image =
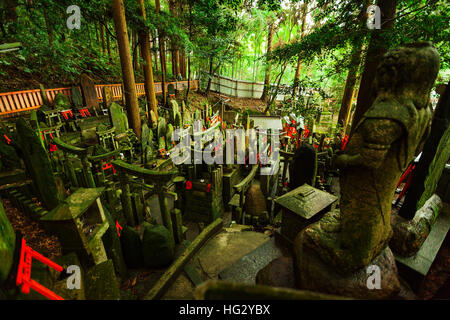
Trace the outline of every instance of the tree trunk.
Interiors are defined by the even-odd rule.
[[[97,24],[95,22],[94,26],[95,24],[96,36],[97,42],[100,42],[100,38]]]
[[[294,76],[294,80],[293,87],[292,96],[296,101],[296,98],[298,90],[300,74],[302,64],[302,60],[299,56],[297,63],[296,72]],[[306,26],[306,20],[307,14],[308,2],[305,0],[305,2],[303,6],[302,17],[301,34],[301,38],[303,38]]]
[[[156,52],[154,54],[154,63],[155,71],[158,71],[158,56]],[[156,41],[156,37],[152,35],[152,49],[157,47]]]
[[[378,5],[380,7],[381,15],[381,30],[372,30],[372,35],[369,42],[364,69],[362,73],[360,86],[359,89],[357,101],[357,105],[353,119],[351,131],[353,134],[353,131],[365,112],[370,108],[375,99],[375,93],[373,89],[373,83],[378,65],[382,57],[387,51],[385,47],[385,41],[383,35],[386,29],[391,29],[393,26],[398,0],[379,0]]]
[[[265,102],[266,102],[269,97],[270,81],[270,73],[271,69],[270,67],[270,63],[268,62],[266,67],[265,76],[264,86],[262,95],[260,99]],[[268,53],[269,55],[272,50],[272,45],[275,27],[274,26],[274,22],[271,22],[269,25],[268,37],[267,46],[267,55]]]
[[[133,66],[134,70],[138,71],[138,50],[137,46],[138,42],[138,38],[136,32],[133,32],[133,49],[132,47],[133,53]]]
[[[163,104],[165,106],[167,101],[167,97],[165,85],[166,81],[166,62],[165,53],[164,38],[162,34],[161,30],[158,29],[159,47],[160,56],[161,68],[162,77],[161,80],[162,84]],[[156,13],[159,14],[160,10],[160,0],[155,0],[155,5]]]
[[[188,55],[187,60],[187,69],[188,69],[187,73],[187,77],[188,83],[186,95],[185,100],[186,105],[188,105],[188,98],[190,91],[191,72],[191,70],[190,55],[189,57]]]
[[[178,47],[176,43],[172,41],[171,42],[172,63],[172,73],[175,78],[176,79],[180,73],[179,62],[180,60],[179,55],[180,55]],[[169,10],[173,17],[177,17],[178,16],[177,7],[176,1],[170,0],[168,2],[169,6]]]
[[[180,63],[180,72],[183,79],[185,79],[187,78],[186,65],[186,54],[184,50],[182,52],[181,50]]]
[[[53,31],[49,18],[48,13],[46,8],[43,9],[43,10],[45,22],[46,23],[46,27],[48,36],[49,46],[52,47],[53,45],[54,36],[53,35]]]
[[[205,91],[205,93],[208,97],[210,92],[212,80],[214,75],[213,64],[213,57],[210,58],[209,73],[209,77],[207,87]]]
[[[102,52],[104,55],[106,50],[105,41],[105,35],[104,28],[103,24],[100,24],[100,30],[101,42],[102,48]]]
[[[268,99],[267,105],[264,111],[264,115],[265,114],[269,111],[270,107],[274,101],[275,101],[278,94],[280,84],[288,63],[286,62],[283,67],[278,79],[276,89],[274,93],[271,98]]]
[[[351,104],[357,77],[357,73],[361,60],[362,44],[354,46],[349,69],[347,77],[343,96],[339,113],[338,118],[338,124],[342,126],[342,130],[345,134],[346,129],[349,119],[351,107]]]
[[[153,73],[152,66],[152,58],[150,50],[149,32],[146,28],[145,31],[140,32],[139,36],[140,40],[141,55],[144,61],[143,69],[145,81],[144,85],[147,101],[149,107],[154,113],[156,117],[156,121],[158,118],[158,114],[156,96],[155,90]],[[142,17],[146,22],[146,14],[145,9],[144,0],[139,0],[140,8]]]
[[[139,108],[135,81],[129,44],[125,14],[125,10],[123,0],[113,0],[113,4],[112,8],[119,52],[122,70],[124,89],[128,119],[130,126],[139,138],[141,135],[141,125]]]
[[[112,62],[111,48],[110,39],[109,33],[106,33],[107,46],[107,50],[110,63]]]

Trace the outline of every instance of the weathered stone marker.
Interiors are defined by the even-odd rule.
[[[54,99],[53,104],[53,108],[56,110],[66,110],[71,109],[71,104],[70,100],[65,94],[61,93],[57,93]]]
[[[128,129],[128,122],[126,114],[121,106],[113,102],[110,106],[110,117],[112,125],[115,127],[115,131],[118,135],[119,134],[125,133]]]
[[[75,109],[82,109],[83,107],[83,98],[80,89],[77,87],[72,87],[71,90],[71,97],[73,105]]]
[[[18,144],[22,152],[23,159],[27,170],[32,179],[39,194],[39,197],[43,204],[48,209],[52,209],[56,207],[64,197],[63,192],[58,186],[54,175],[52,169],[51,163],[45,150],[43,149],[41,141],[35,132],[23,118],[20,118],[16,123],[18,140]]]
[[[386,54],[380,64],[376,75],[377,97],[371,107],[364,115],[355,128],[344,153],[336,158],[336,165],[341,169],[340,184],[341,192],[340,209],[328,213],[320,220],[299,233],[294,243],[297,271],[299,275],[299,284],[302,288],[363,298],[388,298],[400,290],[394,258],[388,246],[392,231],[390,223],[391,211],[391,204],[397,183],[403,171],[412,159],[419,144],[425,140],[431,117],[431,110],[429,102],[430,92],[439,70],[439,53],[430,43],[417,43],[394,49]],[[371,265],[376,266],[382,275],[380,290],[371,290],[366,282]]]
[[[103,106],[105,109],[109,108],[109,107],[113,101],[113,96],[111,90],[111,88],[107,86],[104,86],[102,90],[103,102]]]
[[[96,91],[94,82],[90,77],[85,74],[82,74],[81,77],[80,82],[81,90],[83,95],[84,101],[85,106],[90,109],[93,108],[97,108],[99,104]]]
[[[9,274],[13,263],[15,246],[16,242],[16,237],[13,229],[7,217],[0,198],[0,262],[0,285],[5,281]]]

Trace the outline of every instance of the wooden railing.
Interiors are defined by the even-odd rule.
[[[39,89],[35,89],[33,90],[16,91],[14,92],[0,93],[0,117],[14,115],[18,113],[31,111],[39,108],[44,104]],[[105,85],[96,85],[95,88],[99,101],[103,101],[102,91],[103,87],[107,86],[111,88],[112,95],[114,100],[118,100],[122,99],[122,84],[107,84]],[[70,100],[71,94],[71,88],[54,88],[54,89],[45,89],[49,100],[52,103],[57,93],[62,93],[68,96]],[[167,93],[167,88],[170,84],[174,85],[176,89],[180,89],[187,88],[188,81],[180,81],[176,82],[170,82],[166,83],[166,91]],[[138,83],[136,86],[138,96],[145,96],[144,83]],[[162,93],[162,84],[159,82],[155,84],[155,90],[157,94]],[[197,90],[199,85],[197,80],[191,80],[191,90]]]

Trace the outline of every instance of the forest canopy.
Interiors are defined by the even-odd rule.
[[[162,76],[159,48],[163,44],[165,55],[165,76],[168,80],[188,77],[188,64],[191,78],[200,78],[206,84],[214,73],[232,78],[292,86],[317,89],[323,97],[331,98],[338,104],[343,94],[345,81],[350,69],[355,76],[356,85],[360,79],[367,55],[378,47],[384,51],[401,44],[417,41],[431,41],[437,48],[441,56],[441,70],[438,82],[445,83],[449,77],[449,4],[445,1],[430,0],[362,1],[299,0],[295,1],[259,0],[221,0],[143,1],[147,19],[142,18],[139,1],[124,0],[126,17],[136,81],[143,80],[142,57],[139,48],[139,33],[145,30],[149,33],[155,81],[161,80]],[[112,11],[112,0],[0,0],[0,43],[22,43],[19,52],[0,54],[0,76],[3,90],[35,88],[39,81],[52,86],[74,84],[82,73],[90,74],[96,81],[107,83],[121,81],[121,71]],[[367,9],[372,3],[381,7],[381,30],[367,28]],[[68,29],[66,22],[70,16],[66,9],[72,5],[79,6],[81,16],[80,29]],[[389,17],[384,7],[394,4],[394,14]]]

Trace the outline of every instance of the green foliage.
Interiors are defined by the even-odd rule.
[[[337,112],[354,47],[364,44],[366,49],[373,33],[378,31],[368,29],[362,17],[364,13],[363,1],[303,0],[282,1],[278,0],[199,0],[161,1],[161,11],[157,15],[154,1],[144,1],[147,18],[145,22],[140,12],[139,1],[128,1],[124,0],[129,37],[134,36],[142,30],[148,30],[153,40],[159,34],[166,39],[168,71],[171,64],[170,56],[172,47],[185,51],[189,59],[192,76],[202,74],[201,81],[207,84],[211,71],[235,78],[253,81],[264,81],[267,66],[271,66],[272,84],[281,76],[280,93],[291,91],[298,60],[301,59],[299,101],[307,101],[306,89],[314,89],[320,96],[309,103],[318,104],[330,103],[329,108]],[[21,50],[0,55],[0,90],[27,89],[12,79],[36,79],[48,86],[72,84],[77,83],[81,73],[88,73],[99,82],[121,82],[121,70],[112,17],[111,0],[42,0],[38,1],[10,0],[18,6],[5,8],[0,0],[0,34],[3,42],[22,42]],[[432,41],[442,56],[441,82],[447,82],[449,75],[449,33],[450,9],[448,2],[433,0],[399,0],[394,26],[391,30],[381,31],[387,49],[403,43],[423,40]],[[69,5],[79,5],[82,15],[81,30],[69,30],[65,24],[68,17],[66,10]],[[272,22],[275,26],[272,54],[266,56],[268,32],[268,27]],[[307,6],[306,34],[301,36],[301,24],[305,1]],[[109,37],[111,56],[102,44],[101,27],[104,31],[105,42]],[[155,81],[161,80],[161,67],[154,64]],[[141,69],[137,68],[134,72],[138,82],[143,81]],[[131,47],[133,56],[140,56],[135,41]],[[159,49],[156,45],[152,50],[156,57]],[[30,86],[35,89],[36,83],[31,81]],[[171,81],[172,76],[167,73],[166,78]]]

